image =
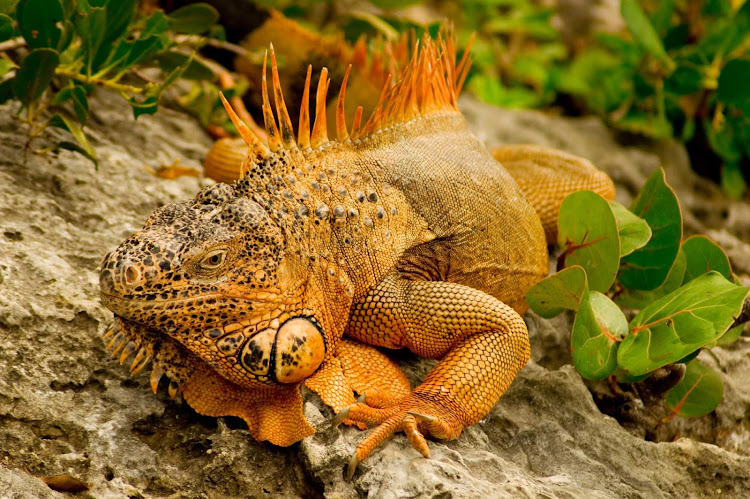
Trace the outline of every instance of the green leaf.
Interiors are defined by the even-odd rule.
[[[608,201],[596,193],[589,191],[580,191],[569,195],[563,200],[558,217],[558,241],[563,250],[561,257],[567,266],[579,265],[585,269],[590,290],[603,292],[607,291],[614,281],[619,266],[620,254],[620,245],[616,220]]]
[[[199,34],[208,30],[218,19],[219,15],[215,8],[205,3],[196,3],[185,6],[173,11],[168,15],[169,25],[170,29],[178,33],[191,34]]]
[[[635,42],[652,55],[663,61],[673,64],[666,52],[658,35],[645,14],[636,0],[621,0],[621,13]]]
[[[182,66],[184,72],[178,77],[191,80],[209,81],[214,79],[214,73],[209,67],[199,61],[194,59],[193,55],[189,55],[176,51],[166,51],[157,55],[156,59],[163,71],[173,71]]]
[[[20,32],[31,49],[48,47],[56,48],[62,33],[58,24],[65,18],[60,0],[20,0],[17,5],[16,15]]]
[[[662,0],[659,7],[651,17],[651,23],[657,33],[665,32],[671,25],[675,7],[675,0]]]
[[[64,150],[68,150],[79,153],[94,163],[96,169],[98,170],[98,161],[96,157],[91,155],[86,149],[78,143],[69,141],[62,141],[57,143],[54,147],[54,151]]]
[[[717,272],[711,272],[696,278],[672,293],[644,308],[630,323],[630,333],[621,344],[618,353],[618,364],[634,375],[643,374],[680,359],[723,335],[741,311],[749,289],[732,283]]]
[[[715,128],[712,120],[704,120],[704,131],[708,140],[712,150],[718,154],[725,162],[732,163],[739,162],[742,157],[741,145],[736,139],[734,127],[731,126],[731,122],[725,122],[719,125]]]
[[[606,296],[597,292],[590,292],[586,289],[583,294],[578,312],[576,316],[571,335],[571,350],[575,366],[583,377],[594,380],[603,379],[612,374],[617,366],[617,350],[619,345],[618,341],[626,336],[628,332],[628,326],[627,321],[621,310]]]
[[[14,36],[14,32],[13,21],[9,16],[4,14],[0,14],[0,42],[6,41]]]
[[[681,65],[676,68],[664,82],[665,90],[670,93],[681,95],[686,95],[700,91],[703,87],[703,82],[704,78],[703,73],[691,65]]]
[[[741,200],[744,196],[747,190],[747,184],[738,163],[729,161],[723,165],[721,171],[721,186],[724,193],[731,199],[737,201]]]
[[[142,39],[155,35],[160,35],[166,32],[169,27],[169,20],[162,10],[156,10],[147,20],[145,24],[144,29],[140,37]]]
[[[673,133],[673,129],[671,123],[663,116],[656,114],[645,113],[636,109],[632,109],[626,115],[614,122],[617,127],[622,130],[643,135],[654,138],[661,139],[666,139],[672,137]]]
[[[660,286],[665,280],[679,251],[682,234],[682,217],[678,200],[672,188],[666,183],[663,169],[659,168],[651,175],[630,208],[633,213],[645,220],[651,228],[652,236],[646,245],[623,258],[619,275],[620,282],[627,288],[643,290],[651,290]]]
[[[682,285],[687,265],[687,260],[684,252],[680,249],[666,279],[660,286],[652,290],[638,290],[625,288],[616,297],[615,302],[622,307],[638,310],[642,309],[657,300],[676,290]]]
[[[63,115],[59,114],[54,114],[49,121],[50,126],[54,126],[69,131],[77,141],[77,145],[80,149],[69,146],[65,141],[57,145],[58,147],[66,149],[75,150],[82,153],[94,163],[96,168],[98,169],[98,161],[95,149],[92,147],[81,128],[74,122]]]
[[[16,74],[14,81],[14,90],[17,98],[27,107],[33,102],[38,100],[50,85],[55,74],[55,69],[59,63],[59,55],[55,50],[47,48],[39,48],[32,51],[21,61],[21,65]]]
[[[736,342],[741,335],[746,324],[742,324],[730,329],[723,335],[716,340],[715,341],[716,345],[723,346],[730,345]]]
[[[717,96],[719,100],[726,104],[733,104],[739,106],[747,105],[750,100],[750,92],[747,85],[750,80],[750,60],[742,59],[732,59],[724,65],[718,79]]]
[[[73,109],[79,121],[83,123],[86,119],[88,114],[88,104],[86,90],[80,85],[71,85],[59,91],[55,96],[53,104],[60,106],[69,100],[73,102]]]
[[[537,107],[540,103],[539,96],[531,90],[521,87],[507,87],[495,78],[481,74],[477,74],[470,80],[469,85],[470,90],[481,99],[489,103],[504,107],[519,108],[530,108]]]
[[[584,291],[570,338],[571,345],[570,350],[573,355],[573,362],[581,376],[588,379],[603,379],[612,374],[617,366],[617,354],[618,340],[628,334],[628,323],[621,311],[610,299],[600,293]]]
[[[109,65],[109,63],[116,54],[116,51],[119,45],[118,41],[123,38],[128,34],[128,28],[134,16],[138,0],[119,0],[117,1],[109,1],[106,5],[105,12],[106,24],[103,37],[98,49],[93,57],[92,64],[94,70],[99,71],[105,64]]]
[[[0,0],[0,13],[5,14],[11,14],[15,12],[18,0]]]
[[[13,62],[7,59],[0,59],[0,77],[2,77],[6,74],[13,69],[17,67]]]
[[[84,0],[78,4],[78,11],[74,20],[76,29],[81,38],[85,64],[87,69],[86,74],[91,77],[94,68],[93,63],[97,53],[105,37],[106,23],[106,10],[102,7],[92,7]]]
[[[130,98],[129,101],[133,110],[134,118],[137,119],[140,115],[147,114],[153,114],[157,111],[158,105],[158,97],[154,96],[151,96],[139,102],[135,97]]]
[[[554,317],[564,310],[577,310],[586,285],[586,275],[584,269],[579,266],[571,266],[541,281],[532,287],[526,294],[526,300],[531,309],[540,316],[546,318]]]
[[[680,417],[696,417],[711,413],[719,404],[723,397],[723,382],[719,374],[714,370],[694,360],[687,364],[684,379],[667,393],[666,402]]]
[[[625,256],[646,245],[651,237],[651,229],[646,221],[630,212],[626,207],[614,201],[609,201],[610,206],[616,219],[620,242],[620,257]]]
[[[717,271],[728,280],[732,281],[732,273],[729,260],[725,252],[714,242],[706,236],[702,235],[695,235],[684,241],[682,245],[682,249],[685,253],[687,262],[684,284],[698,277],[711,271]]]
[[[127,33],[128,27],[132,20],[139,0],[119,0],[115,1],[109,1],[106,6],[106,30],[105,43],[111,43]]]
[[[0,105],[15,97],[15,94],[13,89],[15,82],[15,78],[13,77],[0,82]]]

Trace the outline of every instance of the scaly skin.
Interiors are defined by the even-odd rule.
[[[538,216],[512,177],[468,130],[455,102],[465,65],[456,66],[451,39],[436,43],[426,39],[396,85],[385,92],[383,102],[365,126],[354,125],[351,137],[343,121],[343,94],[337,123],[338,141],[328,141],[325,122],[326,72],[322,75],[317,95],[317,120],[309,134],[304,101],[297,142],[292,132],[272,56],[276,118],[264,87],[267,147],[232,115],[250,150],[242,181],[205,188],[194,200],[163,207],[148,220],[145,227],[104,258],[101,277],[102,298],[121,323],[113,345],[128,343],[124,351],[139,351],[135,371],[153,357],[152,384],[164,372],[171,378],[170,393],[180,391],[196,411],[214,416],[235,415],[244,418],[255,438],[286,446],[313,432],[304,418],[299,388],[302,381],[338,413],[337,422],[376,427],[357,447],[349,472],[391,433],[402,430],[423,456],[430,454],[423,433],[450,440],[487,414],[531,355],[526,327],[520,315],[525,311],[524,293],[548,273],[545,233]],[[397,366],[372,346],[409,349],[420,355],[441,360],[413,392]],[[363,394],[363,401],[355,404],[354,393]]]

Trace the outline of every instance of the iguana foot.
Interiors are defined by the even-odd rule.
[[[433,403],[416,394],[412,394],[391,407],[374,407],[368,403],[358,403],[351,405],[338,413],[333,422],[336,426],[346,420],[376,428],[363,440],[358,444],[347,468],[347,480],[352,477],[358,464],[367,457],[384,441],[398,431],[403,431],[414,448],[426,458],[430,457],[429,447],[424,435],[427,434],[440,439],[453,439],[459,436],[464,427],[458,415],[452,414],[450,410]]]
[[[355,403],[354,393],[360,394],[360,400],[373,407],[390,407],[407,397],[411,391],[409,383],[402,371],[392,360],[374,347],[342,338],[338,343],[335,354],[325,361],[318,371],[305,380],[305,385],[319,395],[325,404],[329,406],[335,411],[341,411]],[[349,425],[356,425],[362,429],[366,428],[363,423],[346,420],[342,421]]]

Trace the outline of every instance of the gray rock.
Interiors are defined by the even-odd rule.
[[[750,495],[750,458],[739,453],[749,437],[746,429],[720,442],[728,450],[684,438],[672,443],[647,442],[630,434],[595,406],[590,392],[569,364],[569,318],[551,322],[529,315],[535,359],[521,374],[488,417],[451,442],[430,442],[432,460],[422,459],[401,434],[393,437],[364,462],[351,483],[343,480],[343,468],[363,433],[351,428],[331,428],[332,413],[312,393],[306,393],[305,414],[319,432],[294,447],[281,448],[253,441],[239,419],[203,417],[163,393],[151,394],[147,374],[129,378],[126,369],[107,357],[101,337],[112,317],[98,302],[98,264],[103,255],[134,230],[161,204],[192,196],[206,181],[190,178],[168,181],[153,178],[143,167],[182,161],[196,166],[211,142],[192,120],[169,110],[133,122],[128,107],[109,94],[93,101],[90,134],[102,161],[98,173],[86,159],[69,152],[42,156],[24,152],[25,131],[16,119],[0,120],[0,492],[3,497],[63,497],[47,489],[35,476],[69,474],[93,486],[77,497],[288,497],[325,495],[331,497],[624,497],[711,496],[738,497]],[[533,142],[561,147],[590,158],[617,178],[619,194],[627,201],[659,161],[657,155],[639,148],[621,148],[599,121],[555,118],[535,113],[496,110],[468,98],[461,101],[473,126],[490,145],[506,142]],[[722,418],[746,428],[749,402],[747,345],[717,352],[717,362],[727,373],[729,404]],[[416,383],[434,363],[398,354],[407,376]],[[737,240],[735,225],[720,233]],[[0,110],[7,118],[14,109],[5,105]],[[41,139],[34,146],[49,146],[49,139]]]

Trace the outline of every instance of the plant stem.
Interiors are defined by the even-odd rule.
[[[23,46],[27,44],[26,43],[23,37],[17,37],[0,43],[0,52],[2,52],[10,50],[14,50]]]
[[[210,38],[200,37],[201,36],[180,35],[175,37],[175,43],[190,45],[196,47],[206,45],[229,51],[252,60],[254,54],[243,47],[232,43]]]
[[[80,82],[89,84],[93,84],[121,92],[125,92],[139,94],[143,93],[144,89],[129,85],[117,83],[115,81],[102,79],[94,77],[89,77],[69,70],[57,68],[55,71],[56,75],[67,77]]]

